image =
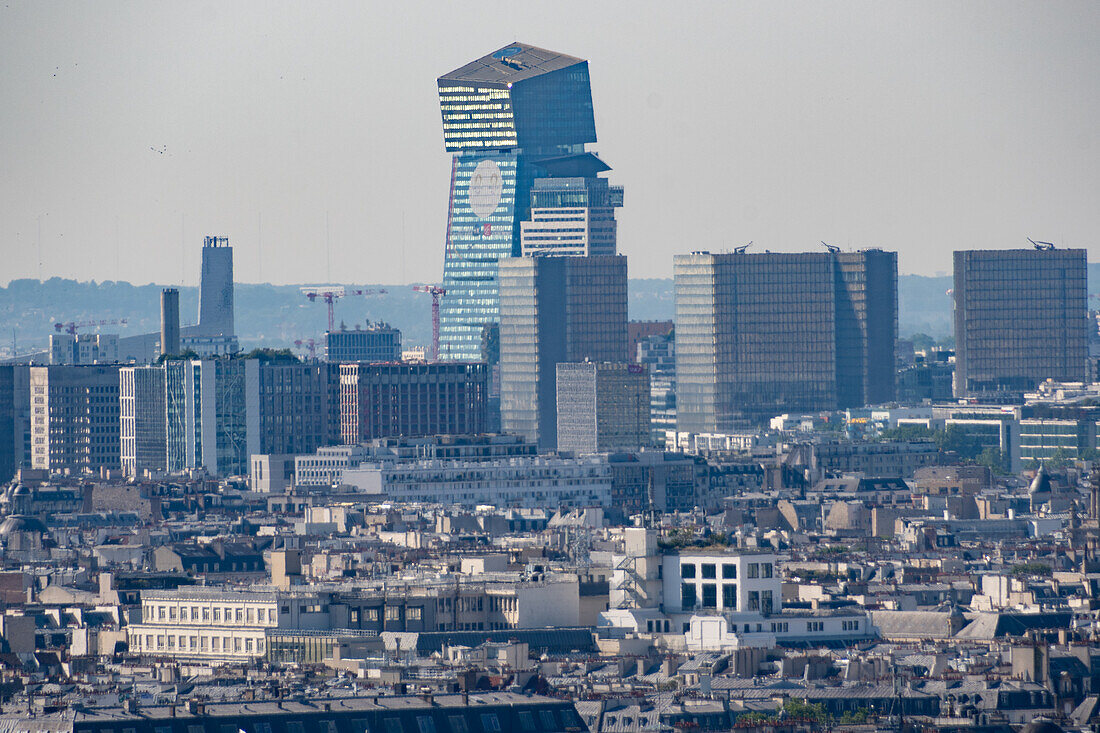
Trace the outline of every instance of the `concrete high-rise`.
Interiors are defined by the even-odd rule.
[[[119,366],[44,366],[30,368],[32,451],[32,468],[79,474],[120,467]]]
[[[399,436],[410,437],[482,433],[486,431],[487,411],[488,369],[485,363],[437,363],[369,364],[338,364],[340,389],[340,432],[343,444],[355,444],[378,438]]]
[[[234,316],[233,250],[227,237],[207,236],[204,240],[202,251],[200,293],[199,322],[196,329],[192,329],[189,335],[207,337],[219,336],[224,337],[235,336]]]
[[[621,256],[593,257],[529,257],[500,260],[500,336],[501,424],[505,432],[521,435],[545,452],[556,448],[556,368],[559,363],[591,361],[627,362],[627,261]]]
[[[726,254],[695,253],[675,257],[676,329],[677,430],[693,432],[726,432],[757,424],[783,412],[828,410],[890,401],[894,396],[894,352],[897,329],[897,254],[875,249],[857,252]]]
[[[124,367],[120,373],[121,457],[125,474],[140,476],[146,471],[175,473],[189,468],[202,468],[215,475],[246,475],[252,454],[304,454],[339,441],[338,365],[220,358],[188,360],[170,359],[156,366]]]
[[[0,486],[11,480],[21,461],[22,455],[21,445],[22,441],[18,439],[17,424],[18,384],[16,375],[19,367],[13,365],[0,365]]]
[[[484,327],[499,322],[498,260],[521,255],[521,222],[528,221],[534,180],[551,177],[591,178],[607,167],[584,148],[596,139],[587,61],[516,42],[438,78],[438,88],[446,150],[453,153],[443,285],[448,294],[441,300],[440,358],[471,361],[479,359]]]
[[[587,453],[623,450],[636,450],[650,445],[650,382],[647,368],[643,365],[605,362],[559,363],[556,370],[557,428],[557,450]]]
[[[161,295],[161,325],[160,348],[161,354],[180,354],[180,348],[179,291],[174,288],[164,288]]]
[[[145,472],[162,473],[168,470],[168,452],[166,386],[166,370],[164,366],[130,366],[121,368],[119,372],[120,454],[123,473],[129,477],[143,476]]]
[[[1087,266],[1085,249],[958,250],[954,254],[954,311],[956,344],[955,395],[961,397],[1019,395],[1049,378],[1058,381],[1085,381],[1088,352]]]

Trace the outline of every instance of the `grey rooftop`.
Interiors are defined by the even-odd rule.
[[[453,83],[469,83],[487,85],[505,86],[585,62],[582,59],[518,42],[514,42],[494,52],[476,60],[440,77],[438,81],[442,85],[449,85]]]

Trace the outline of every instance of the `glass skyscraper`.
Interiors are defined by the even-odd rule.
[[[780,413],[827,410],[887,402],[895,398],[894,352],[897,329],[897,253],[871,250],[841,253],[692,254],[675,257],[677,429],[689,432],[726,432],[758,424]]]
[[[500,268],[501,317],[500,324],[501,421],[503,431],[522,436],[543,451],[555,451],[557,434],[557,364],[565,362],[624,362],[627,358],[627,262],[624,256],[591,256],[587,257],[524,257],[503,259]]]
[[[956,397],[1017,397],[1049,378],[1058,381],[1084,381],[1086,377],[1089,324],[1088,320],[1086,251],[1082,249],[1036,250],[960,250],[954,253],[954,310],[956,343],[955,392]]]
[[[498,260],[521,255],[521,222],[529,218],[531,191],[535,179],[553,175],[593,176],[607,167],[583,148],[596,139],[587,61],[517,42],[440,77],[438,82],[445,146],[453,154],[443,284],[446,291],[440,309],[440,359],[480,360],[483,329],[499,320]]]

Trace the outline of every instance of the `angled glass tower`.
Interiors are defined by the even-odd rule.
[[[483,331],[487,325],[499,322],[498,259],[521,255],[521,222],[529,218],[533,180],[554,175],[592,176],[608,168],[583,148],[596,139],[587,61],[516,42],[437,79],[446,149],[453,154],[443,284],[447,292],[440,304],[440,359],[480,360]]]

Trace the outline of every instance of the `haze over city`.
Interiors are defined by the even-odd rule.
[[[610,176],[627,191],[619,219],[619,251],[630,258],[632,277],[670,277],[673,253],[734,248],[751,240],[763,251],[813,250],[821,239],[846,249],[877,246],[898,252],[901,273],[950,272],[952,249],[1026,246],[1025,235],[1097,254],[1093,240],[1100,221],[1100,141],[1097,136],[1100,9],[1095,3],[747,3],[467,4],[69,3],[6,2],[0,9],[0,201],[0,247],[5,255],[0,281],[51,276],[195,285],[198,277],[198,243],[205,234],[230,235],[237,252],[236,277],[239,282],[436,282],[442,277],[449,157],[442,146],[436,78],[479,52],[517,40],[589,59],[598,143],[589,146],[613,167]]]

